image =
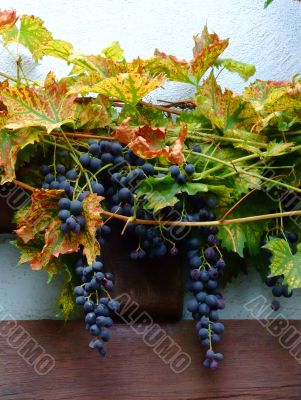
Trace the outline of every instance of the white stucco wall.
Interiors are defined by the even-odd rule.
[[[19,14],[34,14],[45,20],[46,27],[58,38],[72,42],[78,51],[96,53],[115,40],[119,40],[128,59],[151,56],[156,47],[165,52],[173,54],[180,58],[191,58],[192,36],[202,30],[203,25],[207,22],[209,28],[225,38],[230,37],[230,46],[223,55],[256,65],[257,71],[254,79],[288,79],[293,75],[301,72],[301,4],[288,0],[276,0],[267,10],[263,10],[263,0],[141,0],[59,0],[1,0],[0,8],[16,8]],[[47,286],[45,272],[31,272],[28,266],[16,267],[17,253],[4,237],[0,239],[1,270],[0,291],[0,304],[17,319],[28,319],[49,318],[55,314],[54,304],[59,285]],[[241,277],[227,289],[226,294],[228,306],[224,314],[225,318],[246,318],[250,317],[241,305],[261,293],[271,298],[270,291],[261,285],[254,272],[248,277]],[[25,54],[25,69],[31,72],[31,77],[41,80],[50,69],[61,75],[69,70],[60,62],[50,58],[45,59],[42,63],[34,65]],[[160,92],[158,98],[187,98],[191,89],[185,85],[167,85],[166,90]],[[296,298],[283,301],[282,313],[293,318],[301,318],[301,301],[298,307],[298,300],[301,296],[297,294]],[[221,83],[237,91],[243,89],[244,83],[238,76],[222,72]],[[14,64],[5,51],[0,51],[0,70],[13,74]]]
[[[200,32],[206,21],[209,28],[224,38],[230,37],[230,45],[223,55],[255,64],[257,69],[256,78],[265,79],[288,79],[293,75],[301,72],[301,4],[290,0],[276,0],[267,10],[263,9],[263,0],[138,0],[38,0],[1,0],[0,8],[16,8],[19,14],[33,14],[41,17],[45,22],[46,27],[58,38],[72,42],[78,51],[96,53],[115,40],[119,40],[128,59],[151,56],[156,47],[167,53],[173,54],[180,58],[191,58],[192,36]],[[32,75],[40,79],[50,68],[62,73],[66,71],[60,62],[46,58],[40,65],[26,65],[29,69],[33,68]],[[225,71],[221,76],[221,82],[229,87],[238,91],[242,89],[244,83],[240,78]],[[7,62],[6,53],[1,53],[0,69],[10,70],[12,66],[11,61]]]

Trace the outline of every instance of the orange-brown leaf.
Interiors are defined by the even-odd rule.
[[[126,118],[122,123],[113,133],[116,139],[127,145],[136,154],[144,158],[153,158],[162,156],[174,163],[183,163],[184,159],[182,151],[183,145],[187,132],[187,126],[183,124],[183,128],[180,133],[173,146],[172,147],[165,145],[166,133],[166,128],[154,128],[148,125],[138,126],[129,126],[130,118]]]
[[[227,40],[218,40],[215,42],[211,43],[207,46],[203,47],[201,51],[197,54],[195,56],[192,62],[191,66],[193,73],[198,79],[202,77],[209,67],[211,67],[217,59],[219,55],[223,52],[228,45],[229,41]]]
[[[48,267],[53,260],[64,254],[72,253],[78,251],[80,246],[83,246],[83,250],[89,264],[91,264],[100,253],[100,247],[95,235],[97,227],[102,225],[101,211],[100,202],[103,198],[94,194],[89,194],[83,202],[83,215],[86,220],[86,225],[84,230],[77,234],[72,232],[65,235],[61,230],[61,222],[57,216],[58,212],[58,201],[65,193],[59,190],[35,190],[32,195],[32,203],[30,207],[23,212],[19,213],[19,219],[17,216],[17,228],[16,233],[20,239],[24,242],[23,249],[26,244],[30,247],[30,241],[35,238],[37,234],[44,235],[44,246],[41,251],[35,253],[32,258],[27,260],[34,271]]]
[[[59,210],[57,204],[59,199],[63,197],[64,191],[60,190],[51,190],[37,189],[32,193],[31,200],[31,206],[24,212],[18,214],[16,222],[17,226],[16,234],[26,243],[33,239],[37,234],[43,232],[48,226],[50,222],[57,214]]]
[[[183,148],[184,144],[187,134],[188,129],[186,124],[183,124],[182,127],[181,132],[180,130],[179,135],[174,144],[170,149],[169,153],[168,158],[172,163],[177,164],[181,164],[185,161],[183,153]]]
[[[36,128],[27,128],[21,129],[14,131],[9,131],[6,129],[0,129],[0,166],[2,170],[2,173],[0,177],[0,184],[3,184],[7,182],[11,182],[15,177],[15,166],[17,159],[18,152],[29,144],[32,144],[39,141],[40,138],[39,133]],[[1,119],[1,112],[0,114],[0,121]],[[6,115],[4,114],[4,120]]]
[[[18,19],[18,17],[16,14],[16,10],[0,10],[0,33],[5,31],[9,29],[15,24]]]

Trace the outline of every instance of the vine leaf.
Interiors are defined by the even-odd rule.
[[[139,198],[143,198],[146,204],[146,207],[153,210],[156,212],[165,207],[172,206],[178,202],[176,195],[182,193],[186,193],[190,195],[194,195],[201,192],[208,192],[208,186],[204,184],[200,183],[187,182],[186,184],[181,185],[174,180],[169,174],[164,177],[160,178],[150,177],[142,181],[135,190],[135,192]]]
[[[172,55],[168,55],[165,53],[158,50],[155,51],[154,57],[149,60],[146,65],[146,68],[152,73],[158,74],[163,73],[168,79],[193,84],[198,83],[200,79],[205,73],[216,61],[218,57],[225,49],[228,45],[228,40],[222,40],[214,33],[210,35],[206,26],[205,26],[201,35],[201,36],[194,36],[195,45],[193,51],[193,57],[192,61],[181,60]]]
[[[244,250],[247,249],[252,257],[258,254],[260,250],[260,243],[263,233],[266,229],[270,221],[268,220],[263,220],[261,221],[251,221],[247,223],[243,223],[237,224],[220,226],[219,229],[218,236],[221,241],[222,247],[226,248],[226,250],[237,253],[242,259],[244,256]],[[254,205],[250,207],[250,202],[241,203],[231,214],[231,218],[239,218],[251,215],[257,215],[264,214],[268,208],[268,203],[266,197],[263,198],[254,196],[252,199]]]
[[[163,77],[159,77],[153,78],[145,74],[131,73],[122,73],[115,76],[105,79],[91,87],[90,91],[97,93],[120,100],[131,105],[135,105],[147,94],[162,85],[164,81]]]
[[[69,320],[70,317],[76,308],[73,291],[74,287],[72,283],[72,275],[68,267],[65,264],[64,268],[65,271],[65,275],[61,290],[57,301],[59,309],[59,313],[58,313],[57,317],[63,317],[65,321]]]
[[[174,81],[183,82],[193,84],[193,78],[190,73],[190,67],[189,63],[185,60],[181,60],[172,55],[167,55],[167,54],[156,49],[153,57],[148,60],[145,67],[152,75],[157,75],[164,74],[169,80]]]
[[[265,8],[266,8],[274,1],[272,0],[265,0],[264,7]]]
[[[117,41],[113,41],[109,46],[102,50],[101,55],[101,56],[117,61],[123,61],[125,57],[124,56],[124,52],[120,45],[121,44]]]
[[[194,36],[195,45],[193,50],[194,58],[191,64],[192,73],[197,79],[198,82],[205,73],[214,63],[217,59],[220,54],[225,50],[229,43],[229,39],[221,40],[215,33],[209,34],[207,26],[205,26],[202,33],[200,37],[198,36]]]
[[[252,76],[255,74],[256,70],[255,66],[251,64],[249,64],[242,62],[237,61],[233,59],[227,58],[228,59],[223,59],[219,61],[219,65],[220,64],[228,70],[228,71],[236,73],[245,81],[246,81]]]
[[[236,128],[237,129],[241,128],[245,130],[251,129],[254,124],[258,121],[258,116],[254,108],[251,103],[245,100],[240,96],[227,89],[223,92],[221,88],[217,83],[212,72],[199,89],[197,97],[197,103],[200,113],[210,120],[214,126],[224,130]]]
[[[97,72],[100,80],[115,76],[119,73],[124,72],[123,63],[118,63],[114,60],[109,58],[103,57],[100,55],[88,55],[72,52],[68,60],[71,64],[75,64],[70,74],[80,74],[88,72]]]
[[[169,146],[165,145],[166,129],[164,128],[153,128],[149,125],[137,126],[129,126],[130,118],[126,118],[118,128],[113,133],[116,139],[127,145],[134,152],[138,155],[145,158],[153,158],[161,156],[166,158],[173,163],[180,164],[184,162],[183,147],[187,132],[187,125],[183,124],[178,136],[173,145]]]
[[[86,102],[78,103],[75,111],[74,118],[75,123],[74,124],[75,129],[79,129],[82,128],[88,130],[98,129],[107,126],[111,122],[107,108],[101,96],[99,96],[92,100],[87,103]]]
[[[58,212],[57,202],[65,193],[60,190],[36,190],[33,192],[31,206],[16,215],[17,226],[16,235],[23,241],[24,245],[28,244],[30,250],[32,246],[29,243],[39,235],[44,235],[44,246],[40,251],[33,254],[33,257],[27,260],[30,264],[32,269],[37,270],[48,267],[53,262],[61,255],[77,252],[80,246],[84,246],[84,254],[87,260],[90,265],[100,253],[100,248],[95,236],[96,228],[102,225],[101,211],[100,202],[103,198],[94,194],[89,194],[83,202],[83,215],[86,220],[86,224],[85,229],[78,234],[73,233],[65,234],[61,233],[61,222],[57,216]]]
[[[6,129],[2,129],[0,132],[0,165],[2,172],[0,176],[1,180],[0,183],[3,184],[7,182],[11,182],[15,177],[15,166],[17,158],[18,152],[24,148],[28,145],[39,141],[40,139],[39,132],[34,128],[29,127],[13,131],[9,131]]]
[[[268,81],[256,80],[244,90],[243,95],[243,99],[252,103],[256,110],[263,111],[266,102],[273,91],[278,90],[288,90],[290,82],[288,81]]]
[[[18,17],[15,10],[0,10],[0,34],[2,34],[2,32],[9,30],[16,22],[18,19]]]
[[[141,126],[129,126],[130,118],[125,118],[122,122],[120,126],[113,132],[113,134],[117,140],[123,143],[128,144],[135,140],[136,138],[140,136],[146,139],[147,142],[154,146],[160,147],[164,144],[164,140],[166,136],[166,128],[153,128],[147,125]]]
[[[54,39],[46,42],[41,49],[41,53],[44,55],[55,57],[66,61],[69,62],[69,59],[73,51],[73,47],[72,44],[66,41]]]
[[[298,244],[296,253],[293,254],[289,245],[287,241],[283,239],[275,238],[268,241],[266,245],[262,247],[271,251],[273,256],[270,266],[271,276],[284,275],[283,283],[288,285],[290,289],[299,288],[301,287],[301,243]]]
[[[15,221],[17,225],[16,235],[25,243],[27,243],[36,237],[36,235],[45,231],[49,224],[58,214],[58,208],[57,204],[59,200],[64,194],[64,190],[51,190],[37,189],[32,193],[31,200],[31,205],[25,209],[20,209],[15,216]]]
[[[38,17],[33,16],[29,15],[22,15],[20,18],[20,28],[19,30],[15,24],[10,29],[3,32],[3,40],[5,45],[12,42],[18,42],[28,49],[31,53],[35,61],[37,61],[43,57],[43,47],[52,39],[52,35],[44,26],[44,22]]]
[[[55,75],[51,72],[46,76],[44,87],[40,89],[33,88],[22,85],[18,87],[17,86],[4,88],[1,92],[1,97],[3,102],[7,108],[9,117],[5,125],[8,129],[16,129],[31,126],[45,127],[48,133],[73,120],[76,107],[75,100],[77,95],[71,95],[67,93],[67,87],[65,83],[60,83],[55,80]]]
[[[43,241],[36,238],[25,244],[19,237],[18,239],[12,242],[18,249],[20,253],[18,263],[19,265],[30,262],[32,259],[40,253],[43,247]],[[49,278],[48,283],[50,279],[51,280],[54,275],[60,273],[58,272],[67,266],[62,262],[60,258],[54,258],[43,268],[48,272]]]
[[[242,129],[228,129],[223,132],[223,136],[231,138],[236,138],[244,140],[245,142],[240,145],[236,146],[245,149],[247,149],[247,145],[244,143],[248,143],[247,144],[251,142],[253,146],[257,147],[267,142],[267,137],[261,134],[255,132],[249,131]]]

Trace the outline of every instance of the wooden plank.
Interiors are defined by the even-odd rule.
[[[0,337],[0,396],[1,400],[93,400],[97,399],[114,400],[206,400],[236,399],[249,400],[301,400],[301,367],[289,353],[278,344],[278,339],[272,336],[256,321],[238,321],[225,321],[226,330],[220,348],[225,355],[225,359],[217,371],[206,370],[202,367],[203,351],[196,337],[192,320],[171,324],[162,324],[161,328],[191,357],[191,364],[184,372],[177,374],[154,353],[153,349],[144,343],[141,336],[133,332],[131,328],[125,325],[117,325],[112,328],[113,338],[108,345],[108,354],[106,358],[100,358],[96,352],[86,347],[89,337],[81,321],[70,322],[61,332],[61,323],[57,321],[19,321],[18,324],[26,329],[55,359],[55,367],[48,375],[40,376],[18,355],[17,351],[8,345],[5,337]],[[301,331],[301,321],[292,321],[291,324]],[[1,322],[0,329],[1,333],[5,323]]]
[[[139,304],[140,309],[147,312],[154,318],[166,321],[174,321],[182,318],[184,290],[184,284],[183,263],[180,256],[175,257],[168,255],[158,258],[147,258],[142,260],[136,261],[131,260],[129,256],[130,252],[138,247],[139,241],[136,236],[122,235],[121,234],[125,224],[118,222],[111,223],[112,232],[104,248],[104,257],[106,270],[114,273],[116,280],[116,286],[114,290],[114,295],[117,296],[126,293],[131,296],[131,299]]]

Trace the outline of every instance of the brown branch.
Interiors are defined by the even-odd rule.
[[[35,190],[37,190],[31,186],[26,184],[22,182],[17,180],[13,180],[12,182],[16,185],[26,190],[33,192]]]
[[[123,221],[146,225],[154,225],[177,226],[197,227],[200,226],[219,226],[250,222],[260,220],[273,219],[281,217],[286,217],[297,216],[301,215],[301,210],[296,211],[280,212],[276,213],[259,215],[233,219],[209,221],[195,222],[172,221],[158,220],[149,220],[135,219],[132,217],[128,217],[106,211],[102,209],[100,214]],[[13,180],[13,183],[27,190],[32,192],[37,190],[31,186],[17,180]]]
[[[196,108],[196,102],[192,99],[181,100],[175,101],[158,100],[159,102],[164,103],[166,107],[175,107],[183,109],[192,109]]]
[[[159,110],[170,114],[181,115],[182,112],[174,109],[156,104],[143,101],[141,101],[136,104],[142,106]],[[121,107],[125,106],[125,103],[119,100],[113,100],[113,105],[116,107]]]
[[[107,140],[110,141],[116,141],[116,138],[109,136],[102,136],[85,133],[78,132],[74,132],[70,133],[64,132],[64,135],[69,137],[87,139]],[[49,135],[59,137],[63,137],[63,135],[59,132],[52,131],[51,133],[43,133],[43,135],[47,136]]]
[[[101,214],[126,222],[131,218],[131,222],[139,224],[148,225],[154,225],[177,226],[197,227],[202,226],[219,226],[250,222],[259,220],[274,219],[280,217],[285,217],[296,216],[301,215],[301,210],[295,211],[291,211],[280,213],[265,214],[256,216],[252,216],[234,219],[209,221],[195,222],[170,221],[160,220],[148,220],[136,219],[133,221],[133,217],[128,217],[102,210]]]
[[[155,104],[142,101],[141,100],[138,104],[143,106],[155,109],[172,114],[179,115],[183,114],[182,113],[182,112],[171,108]]]

